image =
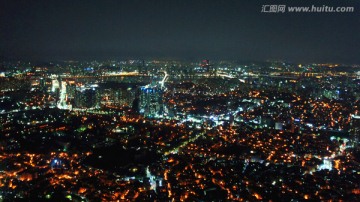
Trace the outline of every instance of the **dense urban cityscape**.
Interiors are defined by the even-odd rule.
[[[301,201],[307,199],[333,201],[360,201],[359,141],[360,127],[360,66],[339,64],[298,64],[281,61],[248,62],[230,61],[210,61],[205,59],[197,61],[164,60],[78,61],[48,62],[2,61],[0,68],[0,160],[0,201],[11,201],[19,199],[34,201],[214,201]]]
[[[128,202],[183,202],[268,201],[283,202],[314,201],[360,201],[360,23],[359,0],[282,1],[216,0],[0,0],[0,202],[24,201],[79,202],[115,201]]]

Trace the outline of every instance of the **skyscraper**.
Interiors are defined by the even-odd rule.
[[[162,102],[162,90],[158,88],[154,87],[153,87],[143,86],[145,87],[141,87],[140,98],[140,113],[143,114],[148,117],[153,117],[162,113],[163,109]]]
[[[91,108],[96,107],[96,106],[98,103],[98,94],[95,88],[84,88],[86,89],[82,89],[76,90],[75,95],[75,107],[80,108]]]
[[[351,120],[351,141],[355,150],[358,150],[359,148],[359,143],[360,127],[360,115],[352,115]]]

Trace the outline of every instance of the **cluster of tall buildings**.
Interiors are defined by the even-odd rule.
[[[153,117],[161,115],[166,112],[166,108],[164,108],[163,97],[164,90],[160,86],[154,85],[150,85],[140,86],[140,84],[134,83],[120,83],[110,82],[95,84],[85,84],[77,82],[73,80],[65,80],[59,82],[62,83],[61,88],[57,82],[53,82],[53,88],[56,91],[60,89],[59,100],[60,103],[65,106],[69,106],[68,109],[81,109],[100,108],[101,106],[114,107],[124,107],[122,106],[130,107],[135,111],[147,117]]]
[[[163,114],[164,110],[163,99],[163,91],[161,88],[154,86],[153,87],[147,86],[143,86],[140,90],[140,99],[139,104],[140,113],[144,115],[146,117],[154,117],[154,116]]]

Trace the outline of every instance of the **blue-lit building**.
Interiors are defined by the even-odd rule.
[[[147,117],[153,117],[157,115],[159,115],[163,113],[163,91],[159,88],[155,87],[143,86],[140,90],[140,99],[139,101],[140,113]]]

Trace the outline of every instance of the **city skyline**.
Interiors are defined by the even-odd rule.
[[[360,196],[359,179],[359,164],[360,66],[338,66],[334,64],[294,64],[283,62],[253,63],[243,63],[224,61],[216,63],[206,60],[195,62],[147,60],[126,60],[122,61],[61,62],[36,65],[28,62],[10,61],[0,63],[0,161],[0,200],[65,201],[251,201],[259,200],[272,201],[332,200],[359,201]]]
[[[349,0],[315,1],[293,0],[259,1],[231,0],[102,0],[35,0],[0,0],[0,201],[157,201],[305,201],[360,201],[360,29],[359,2]]]

